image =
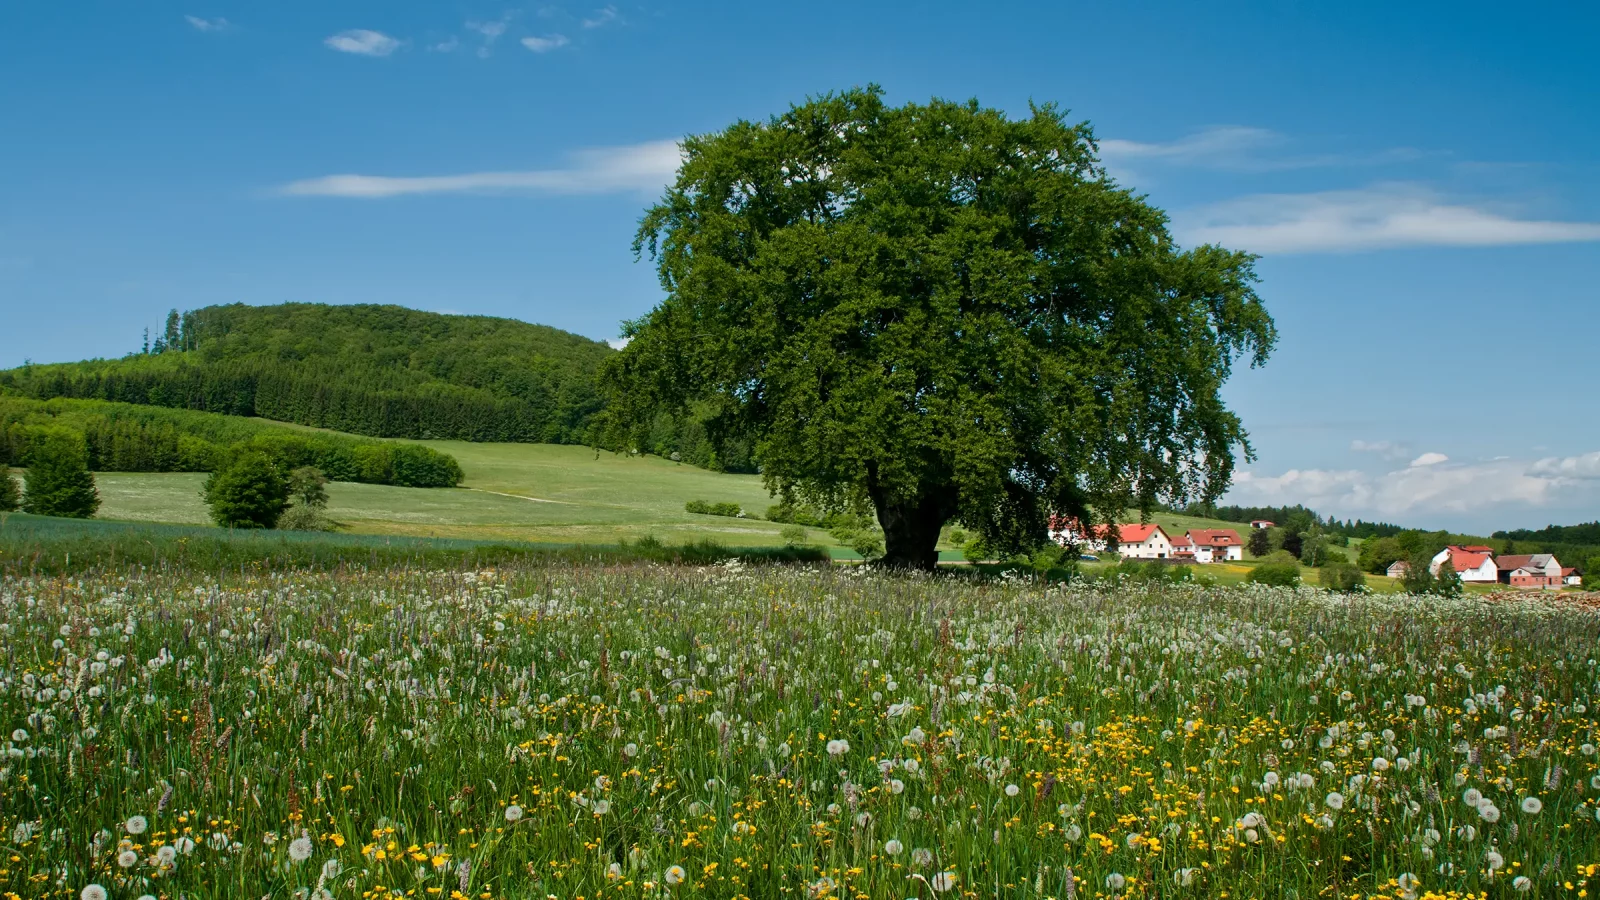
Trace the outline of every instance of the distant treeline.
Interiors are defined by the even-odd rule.
[[[1600,520],[1571,526],[1561,526],[1551,525],[1539,530],[1521,529],[1506,531],[1496,531],[1492,536],[1499,539],[1507,539],[1519,542],[1527,541],[1600,546]]]
[[[14,396],[0,396],[0,464],[27,466],[31,444],[47,429],[64,428],[82,435],[88,448],[90,469],[101,471],[144,472],[213,472],[241,451],[262,452],[284,469],[315,465],[333,480],[420,487],[446,487],[458,484],[463,474],[455,458],[425,446],[299,431],[265,422],[194,411],[89,400],[38,400]]]
[[[1265,520],[1280,524],[1308,521],[1325,532],[1353,538],[1387,537],[1396,535],[1405,530],[1403,526],[1378,522],[1369,522],[1359,519],[1341,521],[1335,518],[1324,518],[1315,511],[1301,505],[1252,507],[1235,505],[1217,506],[1198,504],[1173,511],[1245,524],[1257,520]]]

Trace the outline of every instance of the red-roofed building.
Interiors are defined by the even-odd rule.
[[[1583,577],[1574,567],[1564,567],[1562,570],[1562,579],[1564,584],[1568,586],[1581,586]]]
[[[1429,569],[1436,577],[1446,559],[1450,562],[1455,571],[1464,583],[1496,583],[1499,579],[1499,569],[1493,557],[1491,548],[1468,548],[1450,544],[1431,559]]]
[[[1120,524],[1116,526],[1118,538],[1118,552],[1123,558],[1155,559],[1174,558],[1172,541],[1160,526],[1153,524]],[[1111,526],[1097,524],[1086,530],[1078,519],[1066,517],[1052,517],[1048,526],[1048,536],[1059,545],[1075,544],[1087,552],[1103,552],[1107,549]]]
[[[1193,541],[1184,535],[1172,536],[1170,540],[1173,558],[1199,561],[1196,555],[1197,548]]]
[[[1197,562],[1207,563],[1222,561],[1242,561],[1243,542],[1239,534],[1231,529],[1192,529],[1187,532],[1187,537],[1195,546],[1194,555]]]

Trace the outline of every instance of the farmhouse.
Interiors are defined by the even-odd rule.
[[[1562,569],[1562,576],[1564,584],[1568,586],[1582,586],[1582,575],[1574,568],[1568,567]]]
[[[1187,537],[1195,547],[1194,555],[1197,562],[1238,561],[1243,559],[1243,542],[1239,534],[1231,529],[1192,529],[1187,532]]]
[[[1497,561],[1497,581],[1514,587],[1535,588],[1560,588],[1565,582],[1563,568],[1552,554],[1502,555]]]
[[[1251,521],[1250,525],[1253,530],[1269,529],[1275,527],[1275,523],[1269,520],[1259,519]]]
[[[1493,583],[1499,580],[1499,571],[1492,553],[1492,548],[1481,546],[1464,546],[1450,545],[1430,559],[1429,573],[1437,576],[1444,562],[1448,560],[1463,583]]]
[[[1119,553],[1125,558],[1136,559],[1164,559],[1173,557],[1173,544],[1171,539],[1158,524],[1118,524],[1117,528]]]
[[[1409,573],[1410,565],[1408,561],[1404,560],[1399,560],[1390,564],[1386,570],[1386,575],[1391,578],[1398,579],[1403,578]]]

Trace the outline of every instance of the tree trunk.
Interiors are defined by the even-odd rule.
[[[868,493],[873,502],[885,539],[885,553],[880,564],[891,568],[934,571],[938,561],[937,543],[941,529],[955,512],[953,492],[924,489],[920,497],[910,500],[902,500],[888,497],[876,487],[876,477],[868,477]]]

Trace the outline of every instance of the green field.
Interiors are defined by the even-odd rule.
[[[426,489],[347,483],[329,485],[329,516],[354,533],[567,543],[612,543],[652,536],[668,544],[707,539],[734,546],[769,546],[781,544],[781,525],[754,518],[743,519],[689,514],[683,509],[687,501],[735,502],[759,517],[772,502],[758,476],[722,474],[654,457],[630,457],[565,445],[432,441],[423,443],[454,455],[466,472],[462,488]],[[198,473],[100,473],[97,478],[103,502],[100,518],[204,525],[210,520],[199,493],[206,476]],[[826,530],[808,529],[808,543],[833,545]],[[840,557],[855,556],[842,548],[836,548]]]

